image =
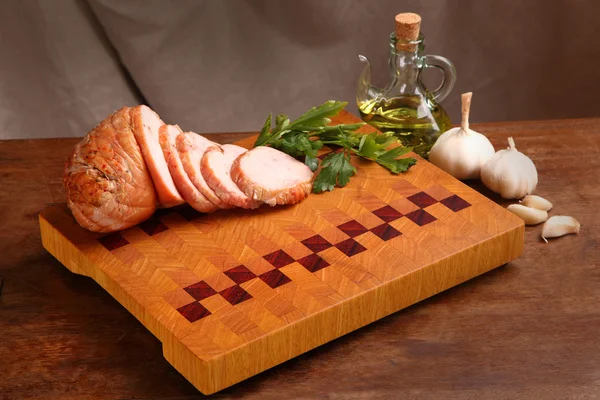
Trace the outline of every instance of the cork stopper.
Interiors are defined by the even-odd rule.
[[[402,42],[414,41],[418,39],[420,30],[421,18],[418,14],[412,13],[401,13],[395,16],[396,38],[397,38],[396,49],[402,51],[412,51],[416,50],[416,45],[410,45]]]

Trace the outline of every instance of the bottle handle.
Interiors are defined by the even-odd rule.
[[[436,102],[441,102],[451,93],[456,81],[456,70],[451,61],[444,57],[435,55],[425,55],[423,58],[425,68],[432,67],[442,70],[444,76],[442,81],[438,88],[433,91],[432,92],[433,97]]]

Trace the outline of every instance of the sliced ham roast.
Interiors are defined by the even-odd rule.
[[[231,178],[244,194],[250,198],[272,205],[294,204],[306,198],[311,193],[314,174],[305,164],[278,150],[269,147],[259,146],[248,151],[238,157],[234,162],[231,169]]]
[[[231,205],[248,209],[258,208],[262,203],[254,200],[244,194],[232,180],[230,174],[231,166],[236,159],[247,150],[239,146],[227,144],[220,146],[214,146],[206,150],[201,161],[201,172],[208,185],[217,195],[221,200]]]
[[[181,160],[184,169],[190,180],[199,192],[218,208],[223,209],[233,208],[233,206],[219,198],[213,190],[207,184],[201,172],[200,166],[201,160],[206,150],[211,147],[219,145],[194,132],[185,132],[178,135],[176,141],[177,150]]]
[[[77,221],[82,227],[95,232],[111,232],[128,228],[148,219],[156,211],[157,199],[151,178],[134,133],[133,111],[130,107],[124,107],[106,118],[77,144],[66,163],[63,179],[68,205]]]
[[[198,211],[206,213],[236,207],[250,209],[257,208],[262,204],[293,204],[305,198],[312,189],[313,174],[304,164],[277,150],[266,147],[258,147],[249,151],[237,145],[219,145],[193,132],[183,133],[177,125],[165,125],[159,116],[147,106],[125,107],[108,116],[76,145],[65,165],[63,180],[68,205],[77,222],[83,227],[93,232],[112,232],[122,230],[138,224],[151,217],[158,207],[171,207],[186,202]]]
[[[172,178],[159,142],[159,129],[164,123],[154,111],[145,105],[132,107],[132,115],[134,127],[133,131],[138,144],[140,147],[145,161],[152,178],[158,199],[159,207],[166,208],[178,205],[183,204],[185,201],[178,191]]]
[[[183,133],[178,126],[170,125],[162,125],[159,131],[159,141],[171,175],[178,191],[186,202],[195,209],[205,213],[214,211],[219,208],[209,201],[194,185],[188,176],[184,168],[176,146],[176,141],[178,136]]]

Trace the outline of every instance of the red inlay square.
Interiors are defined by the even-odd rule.
[[[150,236],[152,236],[161,232],[168,230],[168,227],[162,223],[159,219],[155,218],[151,218],[139,224],[139,226],[144,232]]]
[[[239,285],[240,284],[250,280],[256,277],[256,275],[246,267],[244,265],[240,265],[227,271],[223,272],[236,283]]]
[[[211,296],[212,296],[218,293],[204,281],[199,282],[184,288],[185,291],[191,295],[194,299],[198,300],[202,300]]]
[[[262,257],[278,269],[282,267],[290,264],[294,262],[294,259],[282,250],[278,250]]]
[[[316,235],[301,241],[302,244],[311,250],[316,253],[325,250],[333,245],[330,243],[320,235]]]
[[[396,229],[390,225],[386,223],[372,229],[371,232],[372,232],[383,240],[386,241],[401,235],[401,232]]]
[[[181,307],[176,310],[181,314],[190,322],[194,322],[210,315],[212,313],[197,301]]]
[[[189,206],[185,206],[176,210],[176,212],[188,221],[190,221],[200,217],[204,215],[204,214],[200,212]]]
[[[107,250],[111,251],[120,248],[130,243],[117,232],[103,237],[98,239],[98,240]]]
[[[330,265],[328,262],[323,259],[317,254],[314,253],[297,261],[302,265],[308,270],[312,272],[315,272],[324,268]],[[352,240],[354,239],[349,239]]]
[[[453,195],[449,197],[440,201],[443,204],[450,209],[456,212],[457,212],[470,206],[472,205],[466,201],[458,196],[457,195]]]
[[[345,254],[350,257],[360,253],[367,249],[355,240],[352,237],[337,244],[336,243],[336,247]]]
[[[426,193],[424,192],[420,192],[408,197],[408,201],[409,200],[418,206],[422,208],[424,208],[433,204],[437,203],[437,200],[432,197]]]
[[[220,292],[220,295],[227,300],[230,304],[235,305],[252,298],[252,296],[242,288],[237,285],[235,285]]]
[[[374,211],[373,210],[373,214],[374,214],[382,220],[386,222],[391,222],[402,217],[404,215],[392,207],[388,205]]]
[[[407,219],[408,218],[415,223],[420,226],[423,226],[437,220],[436,218],[422,209],[418,209],[406,215]]]
[[[170,208],[161,208],[156,210],[154,214],[154,217],[162,217],[170,214],[177,210],[175,209],[177,208],[174,207]]]
[[[338,226],[338,228],[352,238],[360,235],[368,231],[365,227],[358,222],[354,220],[352,220]]]
[[[287,276],[280,271],[276,269],[269,271],[264,273],[259,276],[259,278],[272,288],[276,288],[285,284],[291,281]]]

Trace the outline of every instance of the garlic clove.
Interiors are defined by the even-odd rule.
[[[552,209],[553,205],[551,202],[539,196],[533,195],[526,195],[520,203],[528,207],[534,208],[540,210],[549,211]]]
[[[511,204],[506,208],[511,212],[520,218],[524,221],[526,225],[536,225],[542,223],[548,219],[548,215],[547,211],[537,209],[528,207],[520,204]]]
[[[568,216],[553,216],[547,220],[542,229],[541,238],[548,244],[547,238],[553,238],[560,237],[567,234],[578,234],[580,230],[580,224],[575,218]]]

